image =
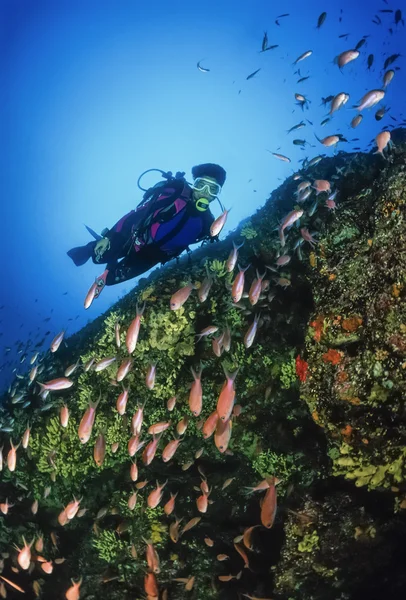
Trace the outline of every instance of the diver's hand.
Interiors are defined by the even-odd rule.
[[[103,255],[105,251],[109,249],[110,247],[110,240],[107,238],[101,238],[96,244],[94,249],[95,255],[96,260],[99,261]]]

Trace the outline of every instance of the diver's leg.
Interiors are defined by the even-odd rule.
[[[116,264],[115,268],[109,270],[106,280],[106,285],[114,285],[126,281],[144,273],[159,263],[165,260],[166,255],[158,251],[144,249],[137,253],[133,253]]]

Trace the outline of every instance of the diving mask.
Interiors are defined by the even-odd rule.
[[[208,193],[210,196],[215,197],[219,195],[221,191],[221,186],[217,182],[207,179],[203,177],[199,177],[194,180],[194,184],[190,187],[196,191]]]

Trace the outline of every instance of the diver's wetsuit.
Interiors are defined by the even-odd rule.
[[[113,285],[135,277],[147,271],[158,263],[164,263],[179,255],[191,245],[210,236],[210,227],[215,218],[209,210],[199,212],[191,198],[192,191],[189,185],[180,180],[168,183],[154,202],[152,211],[148,203],[122,217],[105,236],[110,242],[110,246],[98,260],[94,251],[97,242],[93,241],[85,246],[72,249],[68,253],[77,266],[84,264],[90,257],[97,264],[107,264],[108,273],[105,285]]]

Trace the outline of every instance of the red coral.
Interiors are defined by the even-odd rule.
[[[325,353],[323,354],[322,358],[325,363],[330,362],[331,364],[336,365],[340,363],[342,358],[342,353],[339,351],[334,349],[330,349]]]
[[[310,326],[314,328],[314,333],[313,337],[316,342],[320,342],[322,331],[323,330],[324,318],[321,314],[316,319],[310,323]]]
[[[308,365],[308,363],[298,355],[296,358],[296,373],[301,382],[305,382],[307,377]]]

